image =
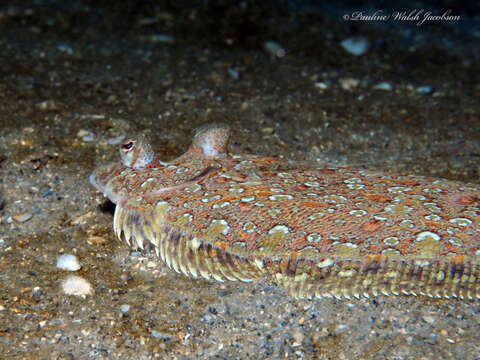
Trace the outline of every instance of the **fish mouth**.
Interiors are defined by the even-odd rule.
[[[92,172],[89,177],[89,181],[94,188],[101,192],[102,192],[103,196],[106,197],[110,198],[106,192],[105,190],[105,186],[100,185],[96,180],[96,173],[94,172]]]
[[[109,173],[113,172],[114,165],[110,164],[99,168],[95,170],[91,173],[89,177],[89,181],[91,184],[93,186],[112,202],[116,204],[120,201],[124,200],[122,196],[121,196],[111,189],[112,188],[108,185],[110,178]]]
[[[108,182],[112,179],[114,171],[117,169],[117,163],[108,162],[95,168],[92,172],[89,177],[89,181],[97,190],[101,191],[107,195],[108,191]]]
[[[89,182],[92,183],[90,184],[96,188],[96,189],[101,190],[101,189],[98,183],[96,182],[95,177],[95,172],[92,172],[89,177]]]

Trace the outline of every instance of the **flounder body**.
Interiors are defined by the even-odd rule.
[[[294,297],[356,297],[382,294],[415,295],[472,300],[480,298],[480,185],[415,176],[386,174],[376,171],[332,167],[310,168],[299,167],[281,159],[247,155],[232,155],[227,152],[229,129],[219,126],[208,126],[198,131],[187,153],[172,161],[166,162],[158,160],[143,136],[121,144],[122,161],[95,170],[89,181],[115,203],[114,228],[116,235],[135,248],[151,247],[172,270],[196,278],[249,281],[263,278],[284,286]]]

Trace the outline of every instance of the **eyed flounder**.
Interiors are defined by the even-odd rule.
[[[227,142],[231,132],[226,127],[211,125],[199,129],[186,153],[171,161],[160,161],[143,135],[127,140],[120,147],[121,161],[96,169],[90,177],[91,183],[115,203],[114,228],[116,235],[135,248],[152,248],[171,269],[195,278],[202,277],[219,281],[232,280],[249,281],[263,278],[284,286],[294,297],[326,297],[347,298],[382,294],[413,295],[471,300],[480,298],[480,189],[479,185],[408,175],[389,174],[352,168],[326,167],[304,167],[277,158],[227,153]]]

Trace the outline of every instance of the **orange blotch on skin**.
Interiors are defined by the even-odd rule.
[[[457,201],[462,204],[464,205],[468,205],[472,203],[477,199],[472,196],[462,196],[464,197],[460,197]],[[478,202],[478,199],[477,200]]]
[[[272,164],[280,161],[280,159],[276,158],[260,158],[258,159],[253,159],[252,161],[255,163],[263,163]]]
[[[223,242],[215,242],[214,245],[215,248],[220,248],[222,252],[225,252],[227,247],[227,244]]]
[[[363,230],[371,232],[378,230],[382,225],[382,224],[379,220],[375,220],[367,223],[364,223],[362,227],[363,229]]]
[[[248,203],[241,202],[238,204],[238,208],[242,211],[248,211],[252,209],[253,205],[252,205]]]
[[[462,252],[460,248],[458,246],[454,245],[449,242],[448,241],[445,245],[446,250],[451,253],[455,253],[457,254]],[[454,260],[456,258],[455,256]]]
[[[202,230],[207,228],[207,224],[204,221],[200,220],[196,220],[196,219],[192,221],[192,225],[196,228],[194,229]]]
[[[277,193],[269,191],[258,191],[254,193],[256,194],[256,195],[260,197],[265,196],[265,197],[270,196],[276,194],[277,194]]]
[[[230,181],[231,180],[223,177],[218,177],[214,180],[218,183],[225,183]]]
[[[400,185],[411,186],[416,186],[420,184],[418,181],[414,180],[407,179],[403,180],[400,180],[396,179],[395,182],[396,183]]]
[[[456,256],[450,259],[451,262],[455,264],[464,264],[465,262],[465,256],[463,255],[459,255],[457,256]]]
[[[240,196],[236,195],[232,195],[230,196],[224,197],[217,200],[215,200],[211,203],[213,204],[225,202],[231,202],[231,201],[240,199]]]
[[[382,256],[378,254],[374,254],[370,255],[367,255],[366,263],[376,261],[374,262],[380,263],[381,261]],[[380,251],[379,250],[377,247],[376,252]],[[373,247],[375,247],[375,245],[370,246]]]
[[[335,169],[331,169],[326,168],[322,169],[319,169],[318,172],[325,174],[335,174],[337,171]]]
[[[405,205],[410,206],[414,206],[417,204],[411,199],[405,199],[404,201]]]
[[[429,231],[437,232],[440,228],[440,226],[439,222],[428,220],[426,220],[425,223],[426,227],[427,225],[429,229]]]
[[[367,193],[363,195],[365,198],[369,200],[369,201],[382,203],[391,201],[391,198],[388,197],[378,193]]]
[[[328,204],[324,203],[315,202],[311,201],[305,201],[300,204],[300,207],[309,207],[320,208],[324,208],[328,206]]]
[[[208,173],[208,177],[212,178],[218,175],[218,171],[212,171],[209,175]]]
[[[307,242],[306,237],[304,238],[300,238],[296,239],[290,244],[290,248],[293,248],[302,247],[302,249]]]
[[[411,254],[415,255],[419,249],[415,246],[411,244],[415,241],[413,239],[409,240],[404,240],[400,241],[400,244],[396,246],[396,249],[400,251],[402,255]]]

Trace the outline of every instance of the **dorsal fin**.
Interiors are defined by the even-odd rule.
[[[227,145],[230,134],[230,130],[226,125],[211,124],[202,127],[199,129],[193,139],[192,143],[186,153],[181,157],[186,158],[212,158],[226,156],[227,152]]]

